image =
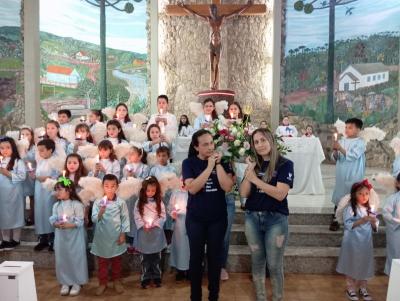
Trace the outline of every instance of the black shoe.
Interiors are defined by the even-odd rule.
[[[2,243],[0,245],[0,251],[9,251],[14,249],[14,247],[11,242],[6,241],[2,241]]]
[[[34,251],[41,251],[49,247],[49,244],[46,242],[40,242],[34,247]]]
[[[339,223],[335,220],[330,224],[329,230],[332,231],[337,231],[341,228],[340,227]]]
[[[153,281],[157,288],[161,287],[162,286],[161,281],[161,279],[157,278],[158,279],[154,279]]]
[[[181,271],[179,270],[176,275],[176,281],[181,281],[185,280],[186,276],[184,271]]]
[[[11,243],[13,247],[16,247],[20,245],[20,241],[16,242],[18,241],[12,240],[11,240],[10,244]]]
[[[34,221],[32,219],[28,218],[26,219],[25,220],[26,226],[30,226],[34,225]]]
[[[54,252],[54,244],[52,243],[51,242],[48,246],[48,251],[50,252]]]
[[[142,282],[141,280],[141,285],[142,289],[147,289],[147,287],[150,283],[150,280],[143,280]]]

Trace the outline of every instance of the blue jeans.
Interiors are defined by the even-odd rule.
[[[224,238],[223,256],[222,263],[222,268],[226,268],[227,261],[228,257],[229,249],[230,238],[231,230],[235,215],[235,195],[232,193],[227,193],[225,197],[227,206],[227,220],[228,224],[227,225],[227,229]]]
[[[265,277],[266,263],[270,274],[272,290],[272,301],[283,301],[283,291],[284,281],[283,264],[284,252],[288,237],[288,216],[275,212],[256,212],[247,210],[245,216],[245,233],[251,251],[252,271],[253,284],[255,288],[257,301],[266,301]]]

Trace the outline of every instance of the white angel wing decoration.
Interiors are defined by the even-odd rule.
[[[380,185],[384,187],[389,190],[394,191],[395,187],[396,179],[390,174],[386,172],[382,172],[375,175],[372,178],[372,180],[376,182]]]
[[[147,136],[145,132],[143,132],[140,128],[134,127],[130,127],[132,128],[124,128],[124,132],[126,136],[126,137],[129,141],[140,142],[140,143],[143,142],[147,140]]]
[[[89,144],[87,145],[83,145],[78,147],[77,154],[81,156],[83,158],[95,158],[98,154],[98,150],[97,146]]]
[[[345,136],[345,122],[341,120],[338,118],[334,125],[338,133],[339,134],[343,136]]]
[[[79,181],[78,185],[82,187],[84,191],[85,190],[91,192],[94,196],[95,199],[99,199],[103,197],[104,196],[104,192],[101,179],[94,177],[82,177]]]
[[[98,122],[91,130],[91,134],[94,140],[95,145],[96,144],[99,144],[105,137],[107,133],[106,123]]]
[[[133,196],[138,196],[141,188],[142,183],[142,179],[134,178],[135,177],[130,177],[121,182],[118,188],[117,195],[121,198],[125,200],[126,200]]]
[[[26,139],[23,139],[19,140],[15,140],[18,151],[19,154],[21,158],[25,157],[29,148],[29,141]]]
[[[372,140],[382,141],[386,135],[386,133],[382,130],[377,127],[373,126],[374,127],[368,127],[361,131],[360,133],[360,137],[364,139],[366,143],[370,142]]]
[[[115,108],[109,107],[105,107],[107,108],[103,108],[101,111],[108,119],[109,120],[113,119],[115,114]]]
[[[12,138],[15,142],[19,139],[20,135],[20,132],[18,131],[7,131],[5,135],[6,136]]]
[[[41,137],[45,135],[45,128],[43,127],[38,127],[40,128],[35,128],[34,131],[34,137],[35,135],[34,140],[36,144],[40,139],[39,137]]]
[[[43,187],[47,190],[52,192],[53,190],[54,192],[54,188],[57,182],[57,180],[49,178],[47,178],[43,183]]]
[[[224,111],[228,109],[228,102],[226,100],[222,100],[215,103],[215,109],[218,115],[220,115],[224,113]]]
[[[203,112],[203,107],[201,103],[197,102],[190,102],[189,104],[189,108],[190,110],[196,117],[202,114]]]
[[[397,137],[395,137],[391,140],[390,144],[389,144],[391,148],[392,148],[396,155],[399,155],[400,153],[400,138],[396,136]]]
[[[161,192],[164,197],[165,193],[169,190],[172,190],[179,189],[181,185],[180,180],[175,173],[165,173],[160,177],[159,181],[161,188]]]
[[[156,165],[157,162],[156,153],[148,153],[147,158],[147,163],[149,166],[153,166]]]
[[[75,127],[71,125],[60,129],[60,135],[66,139],[71,143],[74,143],[75,141]]]
[[[91,158],[86,158],[83,162],[83,164],[86,170],[91,171],[93,171],[95,167],[95,164],[98,163],[98,158],[97,158],[89,157]],[[94,156],[97,157],[97,156],[98,155]]]
[[[58,121],[58,113],[54,112],[53,112],[49,114],[48,113],[48,118],[51,120],[59,122]]]
[[[120,160],[125,157],[126,157],[129,152],[131,148],[131,145],[128,143],[122,143],[114,146],[115,153],[118,159],[119,160]]]
[[[136,126],[140,128],[142,124],[147,122],[148,121],[147,116],[141,113],[134,113],[136,114],[131,114],[130,117],[134,125],[135,123],[136,125]]]

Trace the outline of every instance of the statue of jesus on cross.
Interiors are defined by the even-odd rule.
[[[218,15],[218,9],[216,4],[209,5],[209,16],[200,14],[195,11],[181,1],[177,4],[182,8],[188,13],[199,17],[209,23],[211,29],[210,34],[209,52],[210,66],[210,89],[215,90],[219,90],[219,65],[221,54],[222,47],[221,38],[221,28],[224,21],[229,19],[235,16],[238,16],[245,12],[248,8],[252,6],[253,2],[252,0],[248,0],[247,4],[232,12],[228,14]]]

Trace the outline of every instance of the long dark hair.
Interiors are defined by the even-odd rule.
[[[184,114],[180,116],[178,129],[178,133],[180,132],[183,126],[189,126],[190,124],[189,120],[187,115]],[[183,124],[181,120],[182,117],[185,117],[186,119],[186,124]]]
[[[30,138],[28,150],[30,150],[34,145],[35,147],[34,137],[35,137],[33,129],[29,127],[25,126],[20,129],[20,136],[19,138],[21,141],[22,137],[22,131],[25,130],[29,131],[31,135],[31,140]]]
[[[230,103],[227,110],[226,111],[224,115],[226,116],[224,117],[229,119],[231,118],[229,112],[229,108],[233,105],[237,106],[239,110],[238,118],[241,119],[243,118],[243,112],[241,107],[239,103],[235,101],[231,103]]]
[[[71,153],[73,154],[69,154],[66,158],[64,166],[64,170],[66,171],[66,177],[70,177],[70,173],[67,167],[67,162],[69,158],[75,158],[78,160],[79,166],[78,170],[75,172],[74,179],[74,183],[77,187],[81,177],[87,176],[88,173],[85,167],[84,166],[81,156],[75,153]]]
[[[76,200],[82,203],[82,201],[78,195],[76,191],[75,185],[74,182],[71,181],[69,185],[67,187],[64,182],[60,181],[59,183],[58,181],[54,187],[54,191],[55,190],[58,188],[64,188],[68,191],[70,195],[70,199],[72,200]],[[59,199],[58,201],[60,201]]]
[[[107,149],[111,150],[109,158],[109,160],[113,162],[114,160],[118,160],[117,159],[113,146],[113,144],[108,140],[102,140],[98,145],[98,149]]]
[[[7,136],[0,138],[0,144],[3,143],[9,143],[11,146],[12,152],[10,160],[8,164],[7,165],[6,169],[9,171],[13,170],[14,165],[16,160],[20,160],[21,159],[15,142],[13,138]]]
[[[75,134],[81,130],[82,129],[86,130],[88,134],[86,140],[86,141],[90,143],[94,143],[93,137],[92,137],[89,126],[85,123],[81,123],[77,125],[76,124],[75,130]]]
[[[113,117],[114,118],[118,117],[117,116],[116,113],[117,115],[117,109],[120,107],[124,107],[126,109],[127,113],[127,114],[124,118],[124,122],[127,123],[127,122],[131,122],[131,120],[129,116],[129,111],[127,105],[124,103],[120,103],[116,106],[115,111],[115,113]]]
[[[208,98],[203,101],[203,106],[204,108],[205,104],[210,102],[214,105],[214,109],[211,114],[212,120],[214,120],[218,118],[218,117],[215,107],[215,101],[213,99],[209,98]]]
[[[65,138],[61,136],[60,131],[60,125],[57,121],[53,120],[49,120],[46,124],[45,128],[46,134],[45,133],[44,138],[46,138],[50,139],[47,133],[47,125],[52,124],[56,126],[58,130],[57,135],[58,138],[66,140]]]
[[[146,194],[147,187],[150,185],[155,185],[156,187],[156,192],[154,196],[154,199],[156,202],[158,217],[162,216],[161,215],[162,210],[161,205],[162,200],[161,195],[161,188],[159,183],[156,177],[152,176],[150,176],[143,181],[139,196],[138,205],[139,212],[141,217],[143,217],[144,213],[144,207],[147,202],[148,202]]]
[[[141,158],[141,163],[146,164],[147,164],[147,152],[142,148],[136,146],[132,146],[130,152],[137,152]]]
[[[102,110],[91,110],[91,112],[95,115],[99,117],[99,121],[102,122],[104,121],[104,116],[102,112],[100,111]]]
[[[198,142],[199,137],[203,136],[204,135],[209,135],[212,137],[211,133],[207,130],[205,129],[201,129],[197,131],[192,135],[192,139],[189,148],[188,154],[188,158],[195,157],[198,155],[198,151],[194,148],[199,146],[199,140]]]
[[[106,128],[108,128],[108,126],[113,125],[117,127],[119,131],[118,136],[118,143],[121,143],[123,139],[124,140],[127,140],[122,128],[121,124],[118,120],[112,119],[107,122]],[[109,137],[108,132],[107,130],[107,134],[106,137]]]
[[[148,127],[147,132],[147,137],[148,141],[152,141],[150,136],[150,132],[152,128],[157,128],[159,131],[161,136],[161,131],[160,127],[156,124],[152,124]]]
[[[357,214],[357,204],[358,206],[357,199],[357,192],[364,188],[366,188],[369,190],[371,190],[372,186],[368,183],[369,182],[365,180],[360,182],[352,184],[350,195],[350,204],[352,208],[355,217]],[[365,206],[368,212],[369,211],[371,210],[370,206],[369,199]]]

